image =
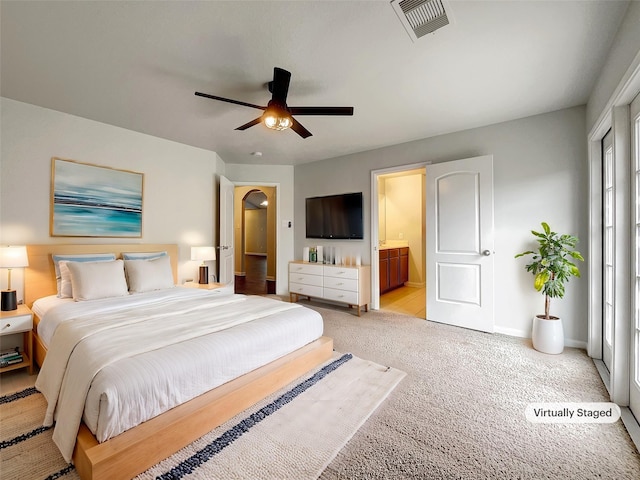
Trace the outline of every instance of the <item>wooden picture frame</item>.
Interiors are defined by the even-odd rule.
[[[53,157],[52,162],[50,211],[50,236],[81,237],[142,238],[142,226],[144,174],[137,172],[89,164]]]

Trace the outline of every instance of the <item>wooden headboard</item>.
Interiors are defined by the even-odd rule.
[[[177,284],[178,246],[175,244],[54,244],[44,245],[27,245],[29,267],[25,268],[25,302],[30,308],[34,301],[45,296],[56,294],[57,290],[55,271],[52,255],[104,253],[114,253],[117,258],[122,258],[122,253],[137,252],[151,252],[166,251],[170,257],[174,280]]]

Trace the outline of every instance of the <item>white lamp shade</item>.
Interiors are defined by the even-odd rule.
[[[0,247],[0,268],[20,268],[29,266],[26,246],[7,246],[5,247]]]
[[[215,247],[211,246],[204,246],[202,247],[191,247],[191,260],[196,260],[206,262],[204,261],[209,261],[216,260],[216,256]]]

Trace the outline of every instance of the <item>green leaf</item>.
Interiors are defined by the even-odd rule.
[[[546,234],[548,235],[550,232],[551,231],[549,226],[546,222],[542,222],[541,224]]]
[[[546,270],[539,273],[535,276],[534,283],[534,287],[537,291],[541,291],[545,284],[548,280],[550,276],[548,270],[547,272]]]
[[[584,259],[580,253],[576,251],[572,251],[568,253],[570,254],[569,255],[574,258],[578,260],[584,261]]]

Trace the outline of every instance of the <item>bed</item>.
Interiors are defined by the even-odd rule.
[[[37,383],[49,396],[49,422],[56,415],[57,420],[54,434],[64,455],[71,456],[82,479],[132,478],[268,395],[330,358],[332,350],[332,340],[322,336],[321,317],[319,330],[315,311],[274,300],[177,287],[124,296],[120,299],[100,298],[85,302],[55,298],[61,287],[53,260],[54,255],[87,255],[111,253],[120,259],[125,253],[163,252],[166,256],[162,261],[171,271],[174,284],[177,270],[177,245],[28,245],[30,267],[25,271],[26,303],[34,309],[34,357],[41,370]],[[83,271],[75,261],[68,264],[74,271],[77,279]],[[75,327],[65,320],[54,329],[49,325],[73,316]],[[111,328],[115,331],[116,345],[108,346]],[[146,258],[130,264],[151,265]],[[123,328],[133,329],[134,334],[116,332]],[[129,288],[136,283],[135,277],[129,277]],[[85,290],[75,289],[74,295],[82,295]],[[80,339],[77,345],[70,339],[75,335]],[[216,323],[205,320],[215,315]],[[66,366],[66,354],[73,360]],[[143,401],[131,401],[136,395]],[[56,398],[60,404],[54,411]]]

